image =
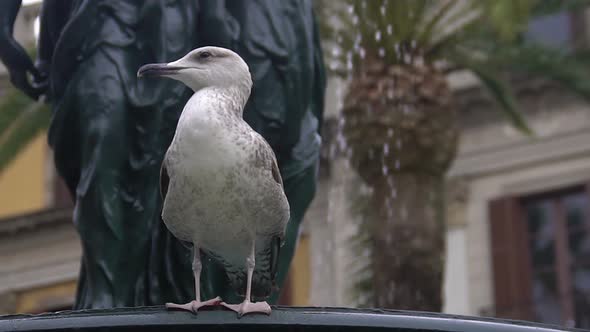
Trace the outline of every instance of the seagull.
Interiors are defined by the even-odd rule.
[[[181,241],[193,245],[193,268],[195,284],[195,300],[185,304],[166,303],[166,307],[191,311],[196,314],[200,307],[222,305],[238,313],[238,317],[250,313],[272,313],[268,302],[253,302],[251,298],[267,298],[273,289],[279,251],[290,214],[289,207],[275,155],[267,141],[243,120],[243,109],[251,93],[252,79],[247,63],[237,54],[229,49],[208,46],[195,49],[175,62],[143,65],[138,72],[137,77],[166,77],[180,81],[194,91],[181,114],[173,140],[165,155],[160,174],[160,184],[163,200],[162,219],[172,234]],[[239,304],[227,304],[219,297],[202,301],[200,295],[201,251],[216,259],[225,269],[233,289],[246,298]]]

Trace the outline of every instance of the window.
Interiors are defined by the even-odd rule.
[[[524,35],[525,40],[526,40],[546,46],[569,51],[576,49],[588,47],[588,36],[586,30],[586,19],[583,11],[571,12],[562,12],[538,17],[533,19],[529,22]]]
[[[549,15],[534,19],[529,23],[528,28],[525,34],[526,39],[546,46],[560,48],[564,48],[568,49],[571,45],[573,41],[572,30],[573,30],[571,14],[564,12],[553,15]]]
[[[501,317],[515,318],[582,328],[590,328],[590,215],[589,207],[590,199],[587,188],[582,187],[564,191],[521,198],[509,197],[493,201],[490,205],[492,248],[496,305],[496,315]]]

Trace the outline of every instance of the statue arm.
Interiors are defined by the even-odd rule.
[[[14,23],[21,5],[21,0],[4,0],[0,2],[0,60],[6,67],[9,73],[11,82],[14,86],[22,91],[32,98],[37,99],[42,92],[41,89],[36,88],[29,82],[28,75],[35,77],[39,75],[31,59],[23,47],[14,39],[13,35]]]

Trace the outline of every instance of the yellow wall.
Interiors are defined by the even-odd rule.
[[[45,172],[47,151],[46,134],[44,131],[36,137],[21,153],[0,175],[0,218],[33,211],[45,207]]]
[[[67,281],[39,288],[24,290],[17,293],[16,304],[16,313],[35,313],[49,311],[58,308],[71,306],[74,300],[77,284],[75,280],[73,281]]]
[[[308,235],[305,234],[300,237],[296,252],[292,262],[291,275],[291,305],[298,306],[305,306],[309,305],[309,299],[311,284],[310,261],[310,243]]]

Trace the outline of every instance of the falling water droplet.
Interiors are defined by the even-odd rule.
[[[382,16],[385,16],[386,13],[386,9],[384,5],[383,4],[380,8],[380,12]]]
[[[383,150],[383,152],[385,156],[388,156],[389,154],[389,144],[387,143],[385,143],[383,147],[384,152]]]
[[[401,139],[397,139],[396,142],[396,146],[398,150],[401,149],[402,145]]]
[[[352,148],[348,147],[347,146],[345,153],[347,158],[346,162],[348,162],[348,161],[352,156]]]
[[[389,128],[387,131],[387,135],[389,138],[393,137],[394,133],[394,129],[393,128]]]
[[[411,110],[409,105],[407,104],[403,104],[402,106],[402,110],[405,115],[406,113],[406,115],[410,113]]]
[[[354,7],[351,5],[350,4],[347,8],[348,13],[351,14],[354,12]]]
[[[352,71],[353,67],[352,56],[348,57],[347,55],[346,67],[348,71]]]
[[[339,47],[333,47],[331,50],[332,55],[335,56],[340,56],[342,52],[342,49]]]
[[[384,57],[385,55],[385,49],[382,47],[380,47],[378,51],[378,53],[380,57]]]
[[[412,59],[411,55],[409,53],[405,53],[403,57],[404,62],[408,64],[411,63]]]
[[[424,58],[421,56],[416,56],[418,57],[414,57],[414,63],[418,66],[423,66],[424,64]]]
[[[380,30],[377,30],[375,33],[375,39],[378,43],[381,40],[382,36],[382,34]]]
[[[395,166],[394,166],[396,170],[399,170],[400,168],[400,161],[398,160],[395,161]],[[401,143],[400,146],[398,147],[401,147]]]
[[[387,175],[388,173],[388,167],[385,165],[382,166],[382,171],[383,175]]]
[[[337,69],[338,65],[337,61],[330,61],[329,65],[330,69],[334,71],[335,70]]]
[[[337,150],[337,144],[330,144],[329,150],[328,153],[329,159],[331,160],[335,158]]]
[[[408,212],[406,206],[404,205],[403,204],[400,210],[400,216],[402,220],[406,220],[408,216]]]
[[[346,170],[350,170],[351,169],[351,165],[350,158],[352,157],[352,153],[351,149],[347,149],[346,157],[347,157],[344,161],[344,167]]]
[[[393,32],[393,26],[390,24],[388,24],[386,28],[386,31],[388,35],[391,35]]]
[[[352,21],[353,25],[357,25],[359,21],[359,17],[357,15],[353,15],[352,17]]]
[[[345,143],[344,141],[345,139],[342,133],[338,133],[336,137],[336,145],[339,150],[343,150],[344,146],[345,148]]]
[[[359,56],[360,54],[361,59],[364,59],[366,55],[366,53],[365,49],[361,47],[359,51]]]

